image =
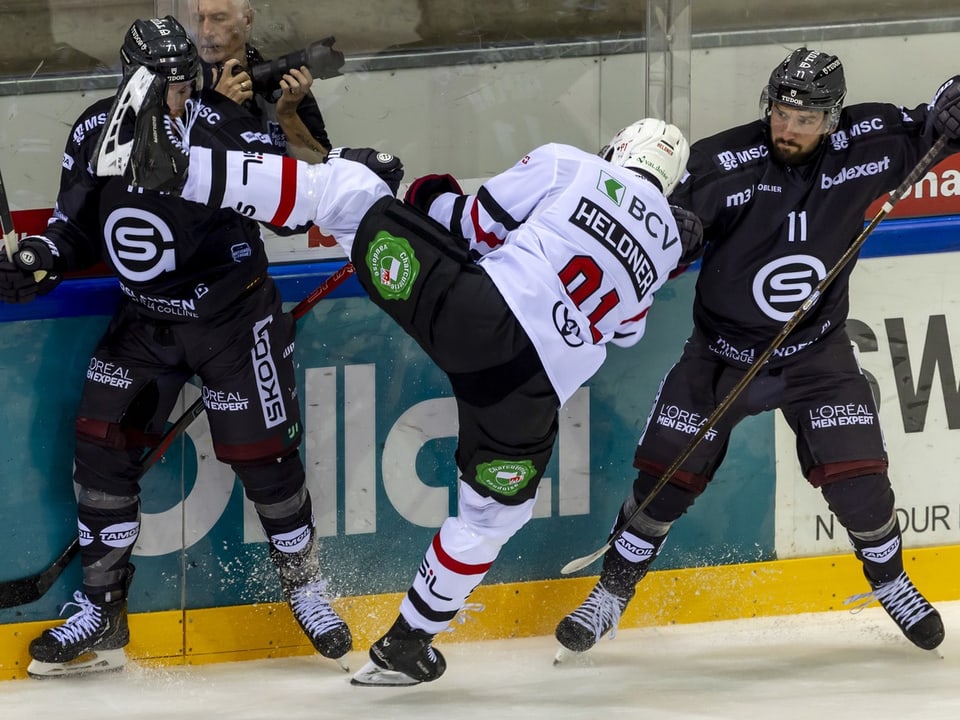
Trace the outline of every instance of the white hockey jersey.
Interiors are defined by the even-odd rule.
[[[605,343],[631,346],[641,338],[653,296],[679,262],[681,250],[680,236],[666,199],[651,181],[572,146],[549,144],[537,148],[510,169],[487,180],[474,195],[441,194],[430,206],[430,216],[467,240],[535,346],[562,404],[601,367],[606,355]],[[209,149],[192,147],[189,172],[183,198],[236,209],[254,219],[295,228],[310,221],[334,236],[349,256],[359,224],[369,207],[391,193],[385,183],[363,165],[339,158],[314,166],[283,157],[229,152],[214,164]],[[227,184],[225,177],[242,179]]]
[[[630,347],[642,337],[654,293],[677,266],[681,252],[678,230],[665,198],[652,182],[572,146],[551,143],[535,149],[510,169],[489,179],[474,196],[440,195],[431,205],[430,216],[468,239],[471,249],[481,254],[480,265],[488,272],[535,346],[562,404],[599,369],[605,358],[607,341]]]

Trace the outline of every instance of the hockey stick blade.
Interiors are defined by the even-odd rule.
[[[79,550],[79,542],[75,538],[51,566],[36,575],[25,578],[0,582],[0,609],[27,604],[38,599],[51,587]],[[170,446],[206,409],[200,396],[188,409],[166,432],[158,443],[141,461],[141,478],[159,460]],[[316,304],[352,275],[355,271],[352,263],[347,263],[339,269],[293,308],[291,314],[298,320],[308,313]]]
[[[893,190],[878,212],[852,243],[836,263],[786,322],[767,348],[754,362],[739,381],[725,396],[699,428],[680,454],[661,476],[655,485],[627,518],[616,527],[603,547],[585,556],[572,560],[561,568],[561,574],[569,574],[585,568],[604,555],[640,515],[669,481],[751,381],[842,271],[859,252],[863,244],[878,224],[882,221],[936,160],[949,139],[942,135],[918,162],[897,188]]]
[[[605,545],[589,555],[575,559],[569,562],[561,568],[561,574],[567,575],[578,571],[590,565],[605,554],[609,550],[612,545],[613,540],[606,542]]]
[[[0,608],[9,608],[31,603],[37,600],[47,592],[63,571],[77,554],[80,547],[78,539],[74,539],[49,568],[41,572],[29,577],[8,582],[0,583]]]

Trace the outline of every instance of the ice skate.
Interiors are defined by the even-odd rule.
[[[335,660],[345,672],[350,670],[344,658],[352,648],[352,635],[350,629],[331,606],[328,599],[325,580],[316,580],[297,587],[289,593],[288,602],[295,618],[317,651],[325,657]]]
[[[590,649],[605,635],[609,632],[611,640],[616,634],[616,629],[622,614],[632,597],[621,597],[608,591],[602,582],[598,582],[583,603],[571,613],[561,620],[555,631],[555,636],[562,646],[554,659],[555,664],[559,664],[570,657],[572,653],[583,653]]]
[[[413,629],[401,615],[384,636],[374,643],[369,652],[370,661],[352,678],[351,684],[359,686],[407,686],[435,680],[443,674],[446,668],[444,656],[431,645],[434,635],[421,630]]]
[[[315,535],[313,535],[305,548],[295,553],[281,553],[271,546],[271,558],[279,570],[282,589],[295,618],[317,651],[325,657],[335,660],[345,672],[350,670],[343,659],[352,648],[352,635],[348,626],[339,616],[330,604],[326,580],[321,577]]]
[[[858,612],[868,606],[876,599],[909,640],[921,649],[932,650],[939,646],[945,635],[944,627],[939,613],[919,592],[904,571],[897,578],[891,581],[879,584],[871,582],[872,591],[847,598],[843,604],[853,604],[851,612]]]
[[[73,605],[79,611],[70,616],[63,624],[46,630],[30,643],[29,650],[32,660],[27,669],[28,675],[37,678],[61,677],[123,669],[127,659],[124,648],[129,642],[129,631],[127,621],[126,600],[98,604],[92,601],[81,591],[75,591],[72,602],[65,605],[64,610]]]

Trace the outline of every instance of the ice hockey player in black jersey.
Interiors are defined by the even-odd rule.
[[[98,177],[94,172],[98,147],[123,155],[133,148],[133,114],[125,112],[130,89],[124,82],[116,97],[95,102],[77,120],[68,139],[54,217],[42,236],[24,238],[15,262],[0,257],[0,298],[17,303],[49,291],[65,271],[89,267],[102,258],[119,281],[123,298],[91,359],[76,420],[75,481],[78,488],[78,521],[84,587],[73,595],[74,615],[31,641],[29,674],[48,677],[122,667],[129,638],[126,605],[134,569],[130,559],[140,528],[140,457],[160,439],[183,384],[195,373],[200,378],[216,456],[235,470],[262,523],[285,598],[314,647],[326,657],[341,658],[352,648],[351,631],[329,604],[316,542],[312,506],[298,449],[302,432],[292,352],[296,327],[267,271],[267,258],[257,223],[227,210],[212,210],[164,193],[133,188],[121,177]],[[194,88],[200,70],[195,47],[177,21],[170,17],[135,21],[124,38],[121,54],[124,79],[143,66],[156,72],[164,81],[160,97],[174,118],[193,120],[192,135],[213,147],[267,154],[275,151],[252,116],[223,95]],[[48,273],[37,283],[32,272],[39,269]]]
[[[942,85],[933,102],[911,110],[885,103],[863,103],[844,108],[845,80],[838,57],[800,47],[774,68],[760,99],[761,119],[696,142],[691,149],[688,173],[669,200],[699,215],[704,228],[705,250],[696,286],[693,331],[679,360],[664,379],[634,457],[639,474],[617,517],[616,527],[627,521],[700,428],[695,420],[681,429],[662,419],[677,411],[701,422],[708,417],[861,232],[866,210],[875,199],[898,186],[942,133],[955,142],[960,128],[960,76]],[[857,602],[878,601],[909,640],[922,649],[935,649],[945,637],[940,615],[922,596],[904,571],[902,544],[876,405],[845,329],[851,261],[828,289],[659,493],[606,552],[599,581],[582,605],[560,621],[555,634],[564,649],[581,653],[611,632],[663,545],[671,526],[703,492],[724,458],[731,430],[745,417],[778,407],[797,437],[798,458],[805,476],[846,530],[870,588]],[[811,420],[823,406],[857,408],[858,423],[818,429]]]
[[[600,157],[567,145],[547,144],[532,150],[511,168],[487,180],[476,194],[464,194],[450,175],[430,175],[415,179],[399,203],[380,179],[358,163],[336,158],[322,165],[307,165],[288,158],[266,157],[239,175],[243,154],[211,151],[191,142],[188,177],[180,179],[182,197],[217,207],[255,206],[254,217],[270,217],[292,226],[310,220],[334,237],[351,258],[367,295],[405,330],[449,377],[458,408],[459,428],[456,459],[460,474],[457,515],[445,520],[427,548],[394,624],[370,647],[370,661],[352,679],[357,685],[407,685],[436,680],[445,672],[445,658],[433,645],[433,638],[449,626],[494,563],[503,545],[531,518],[539,484],[557,439],[559,407],[603,365],[608,342],[629,347],[640,341],[655,292],[678,266],[695,258],[702,243],[699,222],[691,213],[670,207],[665,198],[684,172],[689,147],[679,128],[649,117],[620,130]],[[134,155],[129,165],[131,179],[145,186],[177,184],[168,164]]]

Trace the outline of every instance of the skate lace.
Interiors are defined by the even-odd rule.
[[[80,608],[78,612],[69,617],[63,625],[49,629],[50,634],[62,644],[74,643],[88,638],[100,629],[102,617],[100,607],[88,599],[84,593],[78,590],[74,592],[73,602],[65,603],[61,609],[60,615],[70,607]]]
[[[569,618],[594,633],[595,641],[599,641],[602,635],[609,629],[611,640],[615,637],[618,624],[627,601],[611,593],[598,583],[583,604],[570,614]]]
[[[919,592],[903,571],[895,580],[879,585],[870,592],[855,595],[844,600],[844,604],[852,604],[851,613],[858,613],[876,601],[880,603],[888,613],[900,626],[906,630],[931,613],[934,609]]]
[[[320,636],[342,625],[343,621],[328,602],[326,594],[326,581],[315,581],[296,588],[290,594],[290,605],[297,618],[307,632],[314,637]]]
[[[463,625],[476,619],[472,614],[481,612],[485,610],[485,606],[481,603],[466,603],[457,613],[449,625],[440,632],[455,632],[455,625]]]

